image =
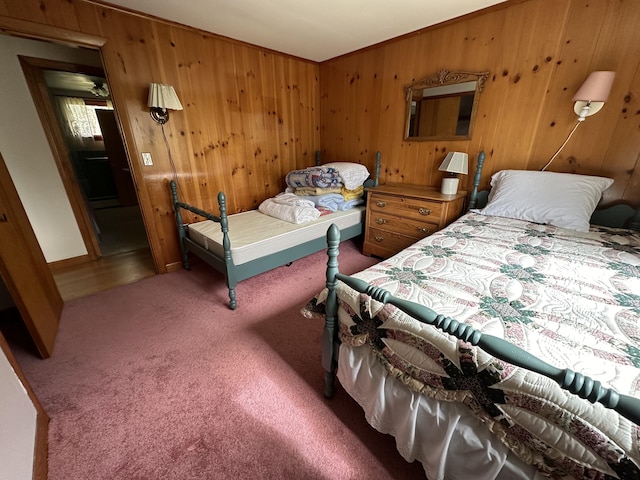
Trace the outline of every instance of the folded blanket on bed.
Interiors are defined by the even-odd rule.
[[[318,195],[323,195],[329,193],[341,193],[343,187],[329,187],[325,188],[313,187],[288,187],[286,191],[289,192],[294,193],[297,195],[305,196]]]
[[[341,211],[345,211],[364,203],[364,199],[362,198],[355,198],[357,199],[347,200],[345,201],[340,205],[338,209]]]
[[[321,207],[326,208],[334,212],[339,210],[339,206],[345,202],[344,197],[339,193],[328,193],[323,195],[307,196],[299,196],[297,197],[303,199],[306,201],[311,201],[314,205],[317,208]]]
[[[293,193],[285,193],[287,192],[276,195],[273,199],[273,201],[279,204],[293,206],[305,206],[315,208],[316,206],[314,202],[306,199],[306,198],[296,195]]]
[[[341,211],[345,211],[365,202],[363,198],[354,198],[346,201],[344,196],[340,194],[330,193],[330,194],[311,196],[302,196],[303,199],[308,200],[314,203],[316,208],[322,208],[331,210],[332,212]]]
[[[354,189],[346,189],[348,188],[344,187],[341,189],[341,193],[345,200],[350,200],[360,198],[364,195],[364,188],[362,185]]]
[[[288,173],[285,179],[287,185],[291,187],[303,187],[307,186],[312,187],[337,187],[342,186],[342,181],[340,175],[334,168],[322,167],[309,167],[302,170],[295,170]]]
[[[309,222],[319,218],[320,214],[319,210],[312,206],[294,205],[288,205],[283,203],[279,203],[273,198],[268,198],[259,205],[258,210],[264,214],[292,223],[297,224]]]

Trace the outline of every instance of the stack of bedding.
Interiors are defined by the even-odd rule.
[[[287,186],[286,191],[272,198],[265,200],[259,207],[259,211],[271,216],[294,223],[303,223],[314,220],[322,215],[339,211],[345,211],[364,203],[364,182],[369,176],[369,172],[364,165],[348,162],[335,162],[327,164],[289,172],[285,179]]]

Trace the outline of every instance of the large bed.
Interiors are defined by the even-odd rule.
[[[328,233],[327,287],[302,310],[306,316],[324,315],[323,362],[326,378],[325,396],[333,396],[335,374],[346,391],[361,405],[371,426],[395,436],[398,450],[408,461],[421,460],[428,479],[528,479],[532,478],[577,479],[640,479],[640,232],[640,213],[632,214],[625,228],[588,225],[562,211],[560,221],[578,222],[570,228],[523,218],[527,185],[540,189],[538,171],[496,174],[487,206],[473,209],[442,230],[350,278],[338,272],[339,231],[332,227]],[[514,184],[518,197],[515,211],[495,209]],[[591,177],[550,175],[543,181],[591,181]],[[590,195],[597,200],[610,183],[593,177],[600,186]],[[472,202],[475,208],[479,175],[477,171]],[[596,213],[596,218],[611,218],[608,214]],[[510,181],[524,176],[525,184]],[[559,205],[569,208],[572,198]]]
[[[170,189],[180,244],[183,268],[190,270],[189,253],[194,255],[225,275],[230,300],[229,304],[231,309],[237,308],[236,287],[238,282],[269,270],[292,262],[326,247],[326,231],[332,223],[339,229],[342,240],[350,239],[363,233],[365,207],[360,205],[322,215],[315,220],[294,223],[254,210],[232,214],[227,214],[227,202],[224,192],[218,193],[219,216],[179,200],[177,182],[170,180]],[[380,169],[381,152],[376,152],[374,171],[370,178],[364,181],[363,186],[377,186]],[[190,223],[184,222],[183,211],[190,212],[201,218]],[[321,165],[320,152],[316,152],[316,167]],[[349,162],[332,162],[324,165],[344,164]],[[295,171],[297,175],[304,176],[304,171]]]

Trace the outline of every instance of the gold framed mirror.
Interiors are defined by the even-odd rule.
[[[471,138],[479,100],[479,95],[490,72],[453,72],[443,69],[435,74],[424,78],[406,87],[406,100],[407,108],[404,139],[410,141],[451,140],[462,140]]]

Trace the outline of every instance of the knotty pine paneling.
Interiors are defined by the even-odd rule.
[[[180,261],[177,236],[168,188],[168,179],[177,178],[183,200],[217,213],[217,195],[220,190],[226,193],[229,212],[236,212],[255,208],[261,201],[282,191],[286,172],[313,164],[315,150],[319,149],[319,65],[193,29],[93,2],[80,0],[0,0],[0,12],[7,17],[34,22],[44,28],[53,26],[106,38],[101,50],[107,78],[132,164],[133,173],[157,269],[161,273]],[[173,84],[185,110],[170,113],[170,121],[162,127],[151,120],[146,104],[149,82]],[[154,166],[142,166],[141,152],[151,152]]]
[[[612,95],[602,111],[583,122],[551,170],[610,174],[616,181],[607,198],[640,202],[640,101],[640,58],[636,45],[640,45],[640,5],[634,0],[571,1],[537,0],[513,0],[482,12],[320,64],[319,65],[164,21],[116,9],[88,0],[0,0],[0,16],[38,23],[48,35],[53,27],[107,39],[101,49],[110,88],[127,146],[157,268],[161,272],[180,261],[167,183],[175,174],[184,200],[215,211],[218,190],[226,191],[230,212],[253,209],[260,201],[282,190],[285,173],[313,163],[313,152],[322,146],[326,158],[359,161],[373,167],[375,150],[382,150],[382,181],[438,185],[443,175],[436,170],[447,150],[467,151],[473,159],[482,148],[488,153],[483,183],[486,187],[490,174],[502,168],[541,168],[561,144],[576,121],[571,98],[592,69],[617,70]],[[491,72],[481,99],[474,134],[470,141],[404,142],[403,137],[405,118],[404,86],[441,69]],[[146,103],[149,82],[173,83],[185,109],[172,114],[164,129],[150,119]],[[152,152],[154,166],[142,166],[140,152]]]
[[[571,98],[592,70],[615,70],[617,74],[609,100],[602,110],[581,125],[549,170],[606,175],[615,179],[614,185],[606,194],[605,201],[623,200],[640,204],[640,103],[638,99],[640,92],[640,2],[629,0],[578,1],[529,0],[522,2],[508,2],[495,8],[322,63],[320,67],[321,145],[327,157],[359,160],[372,167],[371,151],[382,150],[382,181],[438,186],[443,175],[437,169],[447,151],[466,151],[474,160],[481,149],[487,153],[482,186],[487,186],[491,174],[501,169],[540,169],[564,141],[577,120]],[[467,141],[408,142],[403,140],[405,114],[404,86],[444,68],[449,70],[490,71],[490,77],[482,94],[473,137]],[[461,178],[463,187],[469,189],[472,179],[471,175]]]

